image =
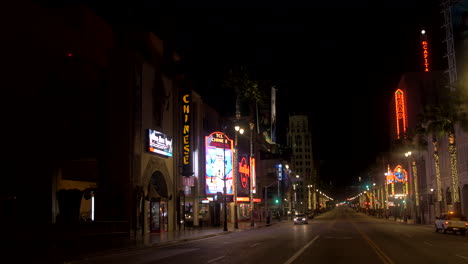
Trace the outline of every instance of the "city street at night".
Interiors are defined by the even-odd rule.
[[[2,263],[9,264],[311,264],[468,264],[468,0],[296,1],[185,1],[6,0],[2,10],[4,49],[2,60],[4,96],[2,190],[0,198],[2,236]]]
[[[314,218],[304,225],[294,225],[292,221],[288,221],[266,227],[237,232],[186,242],[135,250],[123,251],[110,255],[102,256],[71,262],[76,264],[109,263],[132,263],[136,264],[149,263],[187,263],[188,259],[192,263],[262,263],[279,264],[302,263],[350,263],[374,264],[379,263],[391,264],[402,263],[468,263],[468,237],[459,235],[436,233],[431,225],[420,225],[403,223],[358,213],[346,206],[341,206]]]

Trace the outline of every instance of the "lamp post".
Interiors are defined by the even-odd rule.
[[[226,173],[226,160],[225,156],[226,142],[226,136],[223,132],[223,171],[224,169],[223,176],[223,180],[224,184],[223,189],[223,200],[224,218],[224,222],[223,229],[224,231],[228,231],[227,222],[227,204],[226,206],[227,198],[226,200],[227,193],[226,180],[227,182]]]
[[[233,184],[234,198],[233,196],[234,204],[234,228],[238,230],[238,219],[237,198],[237,183],[239,172],[239,167],[238,169],[239,164],[238,159],[238,133],[242,134],[244,133],[244,129],[237,125],[235,127],[235,147],[234,152],[235,150],[234,159],[234,169],[235,167],[234,174]]]

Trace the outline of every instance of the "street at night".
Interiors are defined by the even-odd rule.
[[[192,1],[178,0],[106,1],[84,0],[6,0],[3,9],[3,83],[4,98],[2,188],[0,206],[3,244],[2,264],[198,264],[295,264],[304,263],[389,264],[468,264],[468,0],[298,1]]]
[[[254,229],[164,246],[149,247],[144,249],[132,250],[71,262],[76,264],[131,263],[135,264],[152,263],[208,263],[259,263],[280,264],[303,263],[360,263],[365,264],[430,263],[468,263],[468,237],[459,235],[436,233],[431,225],[419,225],[397,222],[391,219],[378,218],[359,213],[346,206],[341,206],[314,218],[304,225],[294,225],[292,221],[286,221],[266,227]]]

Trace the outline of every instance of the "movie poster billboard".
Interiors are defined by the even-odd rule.
[[[205,138],[205,155],[206,153],[205,162],[205,188],[206,194],[216,194],[220,192],[224,193],[224,181],[226,181],[226,192],[229,196],[233,194],[233,141],[227,137],[223,132],[214,132]]]
[[[150,129],[148,129],[148,141],[147,149],[149,152],[158,154],[169,157],[172,157],[172,138],[158,131]]]

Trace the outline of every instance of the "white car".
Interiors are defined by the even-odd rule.
[[[449,214],[444,214],[439,217],[436,218],[435,223],[435,231],[439,233],[439,230],[443,231],[443,233],[447,233],[447,231],[452,231],[453,233],[460,232],[461,235],[465,235],[468,228],[468,223],[465,216],[464,215],[456,214],[452,212],[449,212]]]
[[[307,215],[303,214],[297,214],[294,218],[294,222],[295,226],[297,224],[308,224]]]

